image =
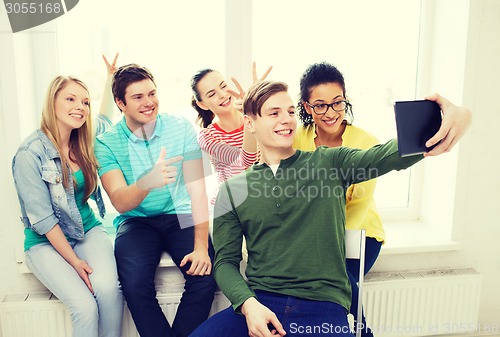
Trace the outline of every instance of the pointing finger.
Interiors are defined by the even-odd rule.
[[[167,166],[180,161],[183,160],[183,156],[174,156],[176,157],[172,157],[165,160],[165,163]]]

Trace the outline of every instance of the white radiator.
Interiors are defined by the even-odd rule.
[[[469,334],[477,329],[482,281],[482,276],[472,269],[451,269],[388,273],[369,273],[365,280],[363,292],[363,302],[368,325],[373,329],[375,336],[380,337],[390,336],[395,337],[406,336],[404,337],[446,334]]]
[[[70,317],[68,312],[63,304],[49,292],[41,292],[39,293],[17,294],[7,295],[2,302],[0,312],[3,337],[70,337],[72,334],[72,326]],[[168,295],[159,294],[158,300],[163,311],[169,322],[172,323],[181,297],[181,293]],[[125,309],[122,330],[122,337],[139,337],[129,311]],[[217,292],[213,303],[211,315],[229,306],[229,302],[222,293]]]
[[[70,337],[72,334],[72,326],[70,317],[68,312],[63,304],[49,292],[41,292],[39,293],[15,294],[8,295],[3,299],[0,312],[3,337]]]
[[[471,269],[448,269],[415,272],[369,273],[364,284],[363,302],[368,323],[378,337],[405,337],[444,334],[470,334],[477,327],[482,280],[482,276]],[[48,293],[32,293],[28,294],[6,296],[1,305],[1,315],[3,337],[71,337],[71,322],[63,304]],[[177,284],[167,277],[159,278],[159,288],[165,292],[157,294],[160,304],[168,320],[172,323],[180,298],[181,284]],[[124,314],[122,337],[138,337],[135,326],[127,309]],[[212,309],[213,314],[229,306],[228,300],[218,291]]]

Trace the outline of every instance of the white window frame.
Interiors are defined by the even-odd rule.
[[[252,0],[244,1],[232,1],[228,0],[226,3],[226,14],[228,18],[226,25],[226,43],[232,47],[227,49],[226,54],[226,73],[234,74],[238,78],[244,79],[246,83],[250,83],[249,74],[247,70],[248,66],[253,60],[251,43],[252,39]],[[411,170],[409,181],[410,186],[407,207],[395,208],[387,208],[379,209],[382,218],[384,222],[407,221],[417,221],[419,217],[420,202],[422,193],[421,187],[422,175],[422,171],[419,164],[408,170]],[[425,36],[421,35],[421,41],[418,43],[423,44]],[[421,25],[427,23],[422,19],[426,15],[422,15]],[[417,66],[418,70],[423,68]],[[419,55],[419,60],[421,59],[421,55]],[[430,11],[427,7],[425,10]]]

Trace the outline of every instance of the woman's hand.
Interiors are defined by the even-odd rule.
[[[115,57],[111,65],[105,56],[106,55],[102,55],[102,57],[106,65],[107,69],[108,76],[110,76],[114,74],[117,70],[118,69],[116,66],[117,59],[119,55],[119,53],[116,53]]]
[[[231,89],[227,89],[227,91],[231,96],[235,98],[235,108],[243,113],[243,101],[245,92],[240,84],[235,77],[230,77],[236,87],[237,91]],[[261,77],[258,77],[256,68],[256,64],[257,63],[253,62],[252,70],[252,74],[253,84],[261,82],[265,80],[272,69],[272,66],[269,66],[268,68]]]
[[[93,271],[86,261],[82,260],[78,257],[69,243],[58,223],[54,227],[45,234],[47,238],[57,252],[74,268],[80,277],[85,283],[92,294],[94,293],[89,277],[89,276]]]
[[[72,266],[76,271],[80,277],[85,283],[93,295],[94,293],[91,282],[90,281],[89,276],[93,271],[86,261],[79,259],[78,259],[71,263]]]
[[[256,67],[256,62],[253,62],[252,71],[253,84],[255,84],[264,81],[267,77],[268,75],[271,71],[273,67],[271,66],[268,67],[268,68],[260,78],[258,77]]]

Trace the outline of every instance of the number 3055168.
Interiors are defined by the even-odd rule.
[[[34,14],[43,14],[60,13],[62,10],[60,2],[54,3],[31,3],[27,2],[19,3],[18,2],[12,3],[6,2],[5,7],[8,14],[14,13],[15,14],[29,14],[27,13]]]

